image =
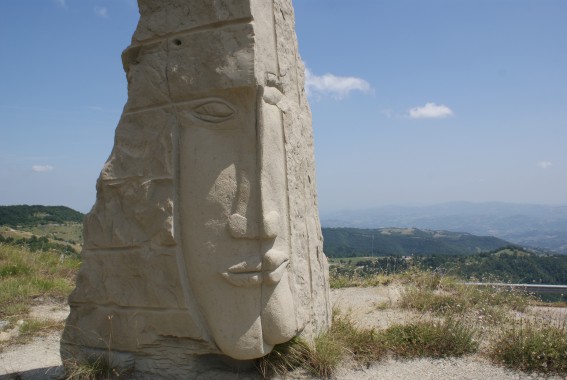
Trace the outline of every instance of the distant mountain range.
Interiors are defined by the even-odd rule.
[[[492,236],[520,245],[548,250],[558,253],[567,254],[567,205],[552,206],[548,205],[529,205],[494,202],[484,203],[454,202],[427,206],[388,206],[372,208],[361,210],[348,210],[324,214],[321,215],[322,225],[328,227],[383,228],[391,227],[428,229],[470,233],[475,235]]]
[[[325,254],[334,257],[343,257],[352,255],[361,256],[392,254],[400,255],[421,254],[469,254],[497,249],[513,243],[525,247],[532,247],[567,255],[567,205],[557,206],[511,204],[507,203],[476,203],[458,202],[419,207],[415,206],[389,206],[353,211],[342,211],[322,215],[323,232],[325,239]],[[0,224],[11,227],[82,222],[84,214],[64,206],[19,205],[17,206],[0,206]]]

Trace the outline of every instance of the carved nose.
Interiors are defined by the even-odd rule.
[[[280,219],[279,213],[275,211],[272,211],[262,216],[262,220],[259,222],[252,222],[245,217],[237,213],[231,215],[228,220],[228,226],[231,236],[238,239],[247,239],[260,240],[275,239],[278,234]]]

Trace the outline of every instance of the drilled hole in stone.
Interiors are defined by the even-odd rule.
[[[181,40],[177,39],[175,39],[172,41],[174,45],[179,46],[182,44]]]

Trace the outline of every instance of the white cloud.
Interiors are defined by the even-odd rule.
[[[438,105],[432,102],[430,102],[425,104],[425,106],[412,108],[409,112],[409,117],[414,119],[427,118],[444,118],[453,115],[453,111],[448,107],[444,105]]]
[[[108,18],[108,9],[105,7],[95,7],[94,10],[95,14],[100,17],[104,18]]]
[[[38,172],[46,172],[54,170],[54,167],[50,165],[33,165],[32,168],[33,171]]]
[[[306,68],[306,82],[305,84],[308,95],[316,95],[323,96],[327,95],[339,100],[344,98],[349,95],[352,91],[360,91],[364,93],[370,93],[373,91],[371,85],[363,79],[355,77],[340,77],[328,73],[321,76],[314,75],[310,70]]]
[[[552,162],[548,161],[541,161],[537,164],[543,169],[546,169],[552,166],[553,165]]]

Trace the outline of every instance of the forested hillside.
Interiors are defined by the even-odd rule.
[[[332,261],[336,263],[356,263],[358,274],[384,272],[391,273],[407,270],[412,266],[455,274],[466,279],[477,279],[483,281],[494,279],[507,282],[559,284],[567,284],[567,255],[551,255],[538,253],[520,248],[504,240],[489,236],[477,236],[465,233],[408,228],[391,228],[369,229],[347,228],[323,228],[324,250],[329,258],[344,258]],[[0,206],[0,225],[7,226],[0,233],[0,243],[26,246],[33,251],[58,250],[67,254],[78,254],[82,238],[82,224],[83,214],[65,206],[18,205],[20,206]],[[356,268],[342,265],[333,267],[335,271],[348,271]],[[343,259],[348,257],[362,259]]]
[[[13,206],[0,206],[0,225],[5,225],[14,228],[25,226],[30,226],[50,224],[81,223],[83,219],[83,214],[68,207],[62,206],[23,205],[17,205]]]
[[[468,255],[476,253],[491,251],[511,244],[507,241],[489,236],[477,236],[465,233],[441,231],[421,230],[413,228],[392,228],[370,229],[344,228],[323,228],[324,244],[324,251],[328,257],[358,257],[395,255],[399,256],[422,255]]]
[[[489,235],[497,237],[518,245],[540,248],[567,255],[567,205],[537,205],[494,202],[479,203],[463,202],[451,202],[425,206],[387,206],[357,210],[347,210],[325,214],[321,216],[322,225],[326,227],[375,228],[393,226],[404,228],[415,228],[433,230],[442,230],[464,232],[479,236]]]
[[[331,259],[331,271],[339,274],[352,276],[356,273],[359,277],[378,273],[383,274],[401,273],[413,267],[417,267],[421,270],[430,270],[440,274],[448,274],[457,276],[466,280],[484,282],[500,282],[511,283],[567,285],[567,255],[545,255],[532,253],[514,246],[510,246],[490,252],[468,255],[439,255],[406,257],[394,256],[370,257],[355,259]]]
[[[567,255],[539,255],[522,250],[515,247],[509,247],[498,251],[468,256],[428,256],[419,258],[420,265],[425,268],[443,268],[447,271],[452,272],[464,278],[488,282],[496,280],[511,283],[567,284]]]

